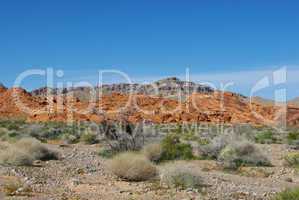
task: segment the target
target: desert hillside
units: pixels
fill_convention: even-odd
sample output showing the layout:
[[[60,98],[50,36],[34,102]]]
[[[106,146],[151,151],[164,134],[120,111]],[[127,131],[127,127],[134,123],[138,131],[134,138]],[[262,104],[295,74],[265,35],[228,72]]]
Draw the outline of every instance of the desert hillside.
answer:
[[[36,90],[30,93],[20,88],[14,88],[8,89],[2,86],[0,90],[0,117],[21,117],[25,118],[29,121],[65,121],[69,120],[80,121],[93,121],[98,123],[106,119],[116,121],[122,116],[126,117],[129,121],[134,123],[144,121],[155,123],[201,122],[222,123],[229,123],[233,124],[242,123],[247,123],[256,125],[261,124],[275,124],[279,118],[276,114],[279,108],[272,105],[262,103],[259,101],[250,102],[248,98],[242,95],[230,92],[223,92],[212,89],[208,87],[190,82],[185,82],[175,78],[163,79],[152,84],[157,86],[159,93],[155,95],[150,85],[128,85],[124,84],[112,85],[106,85],[100,88],[98,87],[94,90],[95,98],[91,98],[91,88],[76,88],[57,90],[59,89],[51,89],[50,96],[46,97],[46,95],[49,90],[46,88]],[[289,104],[287,110],[287,122],[291,125],[298,125],[299,117],[299,108],[295,105]],[[101,91],[105,88],[105,93]]]

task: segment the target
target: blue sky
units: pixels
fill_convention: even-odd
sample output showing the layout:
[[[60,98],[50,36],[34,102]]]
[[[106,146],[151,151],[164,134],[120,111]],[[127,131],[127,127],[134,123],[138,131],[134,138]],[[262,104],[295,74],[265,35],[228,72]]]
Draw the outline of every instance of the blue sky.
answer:
[[[187,66],[196,82],[209,81],[219,84],[223,81],[234,81],[235,85],[230,89],[247,95],[258,77],[262,77],[286,65],[290,75],[287,82],[288,98],[299,96],[298,81],[299,71],[299,2],[295,0],[251,1],[240,0],[196,1],[149,1],[139,0],[113,1],[53,0],[49,1],[31,0],[22,1],[12,0],[8,1],[0,0],[0,65],[1,69],[0,82],[12,87],[14,81],[19,74],[27,69],[36,68],[44,69],[48,67],[64,70],[66,76],[59,81],[71,80],[76,81],[86,79],[95,83],[97,71],[103,69],[114,69],[122,71],[140,82],[168,76],[183,76]],[[24,83],[24,87],[30,89],[44,85],[44,78],[30,77]],[[272,98],[272,89],[260,92],[261,96]]]

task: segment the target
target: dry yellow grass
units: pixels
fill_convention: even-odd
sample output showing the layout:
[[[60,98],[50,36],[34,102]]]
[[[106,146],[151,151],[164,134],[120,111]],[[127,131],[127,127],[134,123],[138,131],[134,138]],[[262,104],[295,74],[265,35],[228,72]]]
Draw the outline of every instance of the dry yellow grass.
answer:
[[[129,181],[144,181],[154,177],[157,173],[157,169],[156,168],[145,156],[134,153],[128,152],[124,153],[122,153],[116,156],[111,160],[108,163],[108,167],[112,172],[114,174],[120,178]]]
[[[149,144],[144,147],[142,151],[142,152],[145,156],[147,158],[151,161],[154,162],[158,162],[161,158],[163,150],[161,144],[157,143],[152,143],[154,144]]]

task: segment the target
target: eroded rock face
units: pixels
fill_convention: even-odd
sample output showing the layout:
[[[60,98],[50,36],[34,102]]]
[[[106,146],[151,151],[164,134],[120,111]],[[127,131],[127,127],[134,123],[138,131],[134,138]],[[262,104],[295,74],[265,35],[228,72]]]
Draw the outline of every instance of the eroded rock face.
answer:
[[[105,95],[114,93],[127,94],[139,94],[160,96],[164,97],[168,97],[179,96],[179,95],[184,96],[189,95],[195,92],[200,93],[211,93],[215,90],[207,86],[201,84],[197,84],[192,82],[188,82],[179,80],[178,78],[172,77],[173,78],[168,78],[157,81],[150,84],[131,84],[123,83],[117,84],[103,85],[93,88],[86,87],[66,88],[62,89],[52,88],[46,88],[46,87],[34,90],[30,93],[35,96],[40,96],[45,97],[48,93],[54,95],[62,94],[66,94],[71,92],[78,98],[82,101],[91,99],[85,97],[91,96],[92,92],[96,93],[97,97],[100,93]]]
[[[1,82],[0,85],[0,94],[6,91],[7,89]]]
[[[47,88],[30,93],[20,88],[7,89],[3,88],[0,98],[0,117],[24,117],[31,121],[66,121],[70,120],[79,121],[93,121],[99,123],[104,120],[120,120],[120,116],[125,118],[134,123],[142,121],[157,123],[203,122],[220,123],[240,123],[263,124],[276,123],[276,115],[277,107],[248,101],[248,98],[235,93],[214,91],[194,92],[188,96],[187,92],[184,99],[176,99],[161,95],[153,95],[134,93],[130,95],[123,93],[108,92],[97,98],[86,100],[76,97],[78,93],[84,94],[89,89],[82,87],[72,91],[72,95],[70,95],[70,91],[64,90],[52,92],[50,96],[42,96],[43,92],[47,92]],[[183,82],[175,78],[161,80],[156,82],[162,92],[166,86],[165,93],[172,91],[171,84],[179,85],[182,93],[184,86],[192,87],[197,84]],[[299,107],[289,106],[287,110],[287,123],[291,125],[299,125]],[[110,85],[111,91],[117,91],[121,90],[120,85]],[[262,121],[259,116],[263,117]],[[22,108],[27,108],[27,111]],[[125,88],[129,87],[125,85]]]

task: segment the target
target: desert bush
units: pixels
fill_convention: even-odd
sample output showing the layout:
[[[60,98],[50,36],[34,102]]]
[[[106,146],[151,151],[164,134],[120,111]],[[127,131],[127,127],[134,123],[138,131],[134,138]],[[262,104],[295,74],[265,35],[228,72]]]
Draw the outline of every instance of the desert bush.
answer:
[[[287,139],[289,143],[292,143],[294,141],[299,140],[299,132],[289,132],[287,136]]]
[[[159,143],[152,143],[154,144],[149,144],[144,147],[142,151],[146,158],[148,158],[150,161],[155,162],[159,162],[161,159],[163,152],[162,145]]]
[[[295,188],[293,189],[288,189],[282,192],[277,194],[273,199],[274,200],[298,200],[299,198],[299,188]]]
[[[6,128],[0,128],[0,140],[5,141],[14,142],[21,138],[23,134],[22,135],[19,131],[15,130],[9,130]]]
[[[8,148],[9,146],[9,144],[7,143],[1,142],[0,145],[0,150],[2,151]]]
[[[38,138],[42,137],[43,133],[45,130],[44,126],[41,124],[29,124],[25,126],[22,131],[27,135],[31,137]]]
[[[218,156],[223,148],[228,145],[232,138],[231,138],[226,135],[221,135],[216,137],[215,137],[209,144],[205,145],[199,147],[201,152],[202,156],[211,159],[217,159]]]
[[[94,144],[98,143],[97,135],[96,134],[89,131],[87,131],[81,135],[80,140],[86,144]]]
[[[13,146],[10,146],[5,149],[1,151],[0,156],[0,164],[3,165],[23,166],[28,166],[33,164],[34,158],[32,155],[27,152],[24,152],[20,149],[18,149]]]
[[[193,154],[193,150],[191,145],[190,144],[186,144],[181,142],[179,136],[175,134],[169,134],[162,140],[161,144],[162,148],[162,155],[160,160],[162,161],[169,160],[187,160],[194,159],[195,157]]]
[[[5,195],[8,196],[12,196],[16,194],[14,193],[16,193],[18,189],[22,187],[22,184],[18,181],[11,181],[8,183],[4,184],[3,189]]]
[[[80,141],[80,137],[74,134],[63,134],[61,137],[62,141],[63,141],[67,144],[74,144],[79,142]]]
[[[47,148],[46,146],[36,139],[32,138],[23,138],[15,143],[14,146],[20,150],[29,154],[36,160],[47,160],[58,159],[58,154],[55,152]]]
[[[134,153],[129,152],[125,152],[115,156],[108,162],[108,166],[109,168],[112,172],[114,174],[118,177],[125,180],[130,181],[144,181],[154,177],[157,173],[157,169],[156,168],[145,156]]]
[[[104,158],[112,158],[115,154],[116,153],[111,150],[106,148],[102,148],[98,153],[98,155]]]
[[[21,139],[15,143],[10,145],[6,148],[1,151],[0,156],[0,163],[4,165],[11,165],[15,166],[32,165],[33,161],[36,160],[47,160],[58,159],[58,154],[55,152],[49,149],[43,144],[39,141],[33,138],[25,138]]]
[[[203,180],[199,174],[193,170],[183,165],[175,163],[171,163],[173,164],[168,164],[162,168],[160,176],[161,176],[161,184],[165,184],[169,187],[179,188],[181,189],[194,188],[198,188],[202,186],[203,184]]]
[[[1,138],[8,134],[9,130],[5,128],[0,128],[0,138]]]
[[[109,146],[111,150],[115,152],[136,151],[141,150],[144,145],[145,141],[145,137],[143,133],[142,124],[136,124],[138,125],[131,124],[127,122],[117,123],[111,123],[105,122],[100,126],[101,132],[102,140]]]
[[[224,148],[221,151],[217,159],[222,163],[225,168],[232,169],[236,169],[240,167],[241,166],[270,166],[270,161],[262,153],[256,146],[248,141],[236,141],[238,142],[233,142],[228,145]]]
[[[3,127],[8,129],[9,130],[18,130],[26,124],[25,119],[1,119],[0,122],[0,127]]]
[[[287,141],[290,146],[294,149],[299,149],[299,132],[295,132],[291,131],[293,132],[289,132],[287,136]]]
[[[226,168],[235,169],[241,166],[269,166],[270,162],[267,158],[258,148],[258,147],[250,142],[245,138],[239,135],[223,135],[215,137],[210,144],[200,147],[201,152],[204,157],[217,160]]]
[[[18,180],[11,180],[5,183],[4,183],[3,187],[3,191],[6,196],[14,196],[18,195],[23,196],[27,195],[32,192],[32,188],[29,185],[25,184]],[[19,192],[18,194],[18,190],[21,188],[22,188],[22,192],[21,193]]]
[[[75,143],[80,141],[78,139],[80,136],[79,131],[85,131],[85,127],[84,125],[79,123],[75,123],[71,124],[71,125],[60,122],[44,122],[46,123],[32,124],[28,124],[24,127],[22,131],[28,135],[29,137],[33,137],[41,141],[65,139],[71,139],[73,135],[77,138],[71,143]],[[68,138],[66,137],[71,136]]]
[[[255,142],[262,144],[266,144],[277,143],[277,137],[276,139],[273,133],[274,132],[268,131],[262,131],[264,132],[260,132],[256,133],[255,138]]]
[[[294,153],[290,153],[285,156],[284,159],[287,165],[293,167],[299,168],[299,153],[297,152],[292,152]]]

